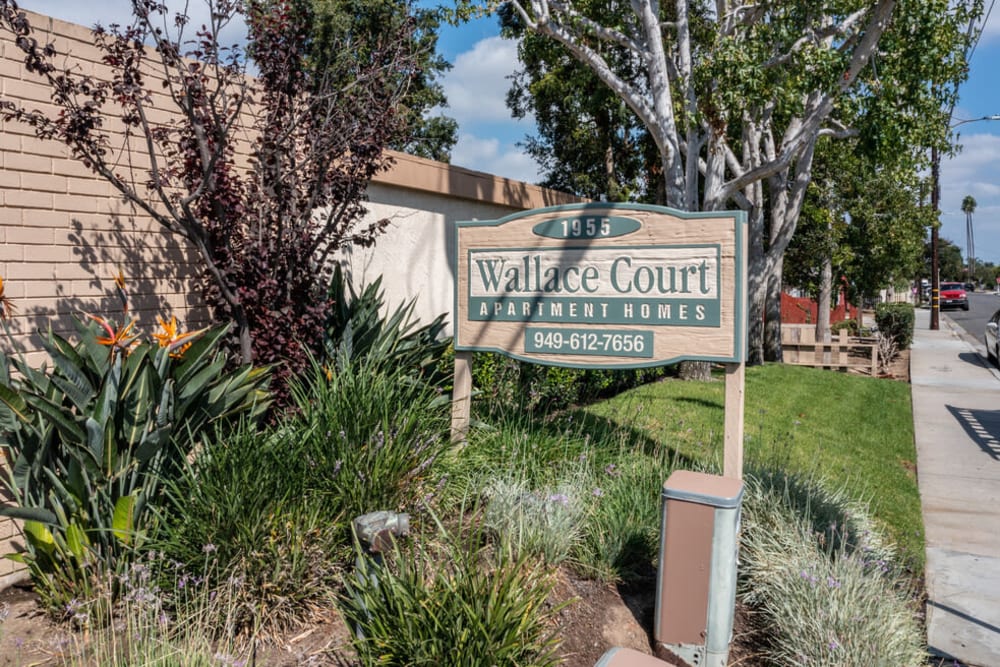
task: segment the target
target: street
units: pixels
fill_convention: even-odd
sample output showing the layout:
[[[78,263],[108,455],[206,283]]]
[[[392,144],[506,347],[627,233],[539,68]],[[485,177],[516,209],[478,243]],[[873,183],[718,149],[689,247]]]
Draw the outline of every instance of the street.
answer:
[[[1000,297],[992,292],[968,292],[970,309],[966,311],[958,309],[950,309],[942,312],[947,314],[953,321],[964,329],[966,333],[977,341],[977,348],[983,348],[983,339],[986,323],[995,311],[1000,308]]]

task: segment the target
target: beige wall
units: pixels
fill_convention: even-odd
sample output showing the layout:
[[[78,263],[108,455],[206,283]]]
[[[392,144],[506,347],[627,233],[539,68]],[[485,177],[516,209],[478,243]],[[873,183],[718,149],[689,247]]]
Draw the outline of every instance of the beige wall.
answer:
[[[520,210],[569,203],[579,200],[560,193],[515,181],[397,153],[396,164],[391,171],[377,178],[369,189],[371,218],[391,220],[389,226],[374,248],[349,248],[342,255],[356,286],[362,286],[382,276],[388,307],[416,298],[414,314],[425,323],[442,313],[449,313],[447,332],[451,333],[454,292],[454,226],[457,221],[497,219]]]
[[[43,359],[35,332],[52,327],[59,332],[72,332],[72,317],[82,312],[113,314],[119,308],[112,296],[112,277],[121,267],[129,281],[133,308],[146,332],[154,327],[156,315],[175,315],[188,327],[208,318],[192,279],[197,273],[197,259],[183,241],[163,231],[149,217],[135,214],[106,183],[72,158],[60,143],[35,139],[28,127],[6,122],[0,128],[0,270],[6,294],[19,309],[11,324],[18,344],[36,365]],[[515,181],[397,153],[395,168],[377,177],[370,189],[370,217],[391,219],[389,230],[373,249],[347,250],[344,257],[358,286],[383,273],[389,306],[418,296],[418,316],[426,320],[451,309],[453,282],[449,256],[454,221],[499,217],[518,210],[576,201],[569,196]],[[59,53],[72,53],[71,63],[83,72],[106,77],[86,28],[29,13],[41,44],[53,40]],[[34,76],[23,73],[21,52],[12,44],[8,33],[0,33],[0,96],[25,101],[29,107],[50,111],[48,90]],[[15,525],[0,520],[0,554],[10,552]],[[17,576],[10,561],[0,559],[0,590]]]

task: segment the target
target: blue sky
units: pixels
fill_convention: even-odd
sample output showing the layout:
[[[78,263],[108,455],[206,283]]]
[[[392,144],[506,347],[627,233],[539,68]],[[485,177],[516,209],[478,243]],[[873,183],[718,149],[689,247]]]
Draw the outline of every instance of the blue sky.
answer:
[[[497,18],[482,18],[459,27],[443,26],[438,45],[444,57],[454,65],[442,81],[449,100],[448,114],[459,120],[459,141],[452,153],[452,162],[462,166],[530,182],[538,179],[538,167],[516,144],[534,129],[531,119],[512,121],[504,102],[510,75],[517,69],[516,43],[499,38]],[[966,250],[965,216],[960,209],[964,195],[973,195],[978,204],[974,217],[976,254],[980,259],[1000,264],[1000,121],[964,124],[960,127],[961,152],[956,156],[944,159],[941,166],[941,235]],[[1000,114],[1000,8],[991,14],[972,60],[969,80],[961,85],[959,103],[954,112],[955,121]],[[129,6],[128,0],[105,0],[95,3],[85,3],[78,0],[22,0],[24,8],[89,26],[96,22],[125,21]],[[196,0],[190,4],[195,10],[201,4]]]

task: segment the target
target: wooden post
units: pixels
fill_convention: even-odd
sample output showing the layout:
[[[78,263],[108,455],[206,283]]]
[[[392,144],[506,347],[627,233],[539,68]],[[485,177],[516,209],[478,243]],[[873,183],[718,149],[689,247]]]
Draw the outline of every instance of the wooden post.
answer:
[[[453,443],[464,442],[468,435],[471,407],[472,373],[472,352],[464,351],[456,351],[452,397],[453,401],[451,434]]]
[[[725,400],[725,423],[723,476],[742,480],[743,465],[744,421],[745,364],[741,363],[725,364],[726,377]]]

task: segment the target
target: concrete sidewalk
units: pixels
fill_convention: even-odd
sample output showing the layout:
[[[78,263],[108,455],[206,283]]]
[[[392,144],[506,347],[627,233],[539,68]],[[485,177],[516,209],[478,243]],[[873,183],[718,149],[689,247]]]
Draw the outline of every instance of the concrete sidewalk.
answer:
[[[933,654],[980,667],[1000,667],[1000,374],[981,357],[975,343],[945,315],[941,315],[939,331],[929,331],[929,310],[918,310],[910,366],[919,487],[926,534],[926,566],[928,647]]]

